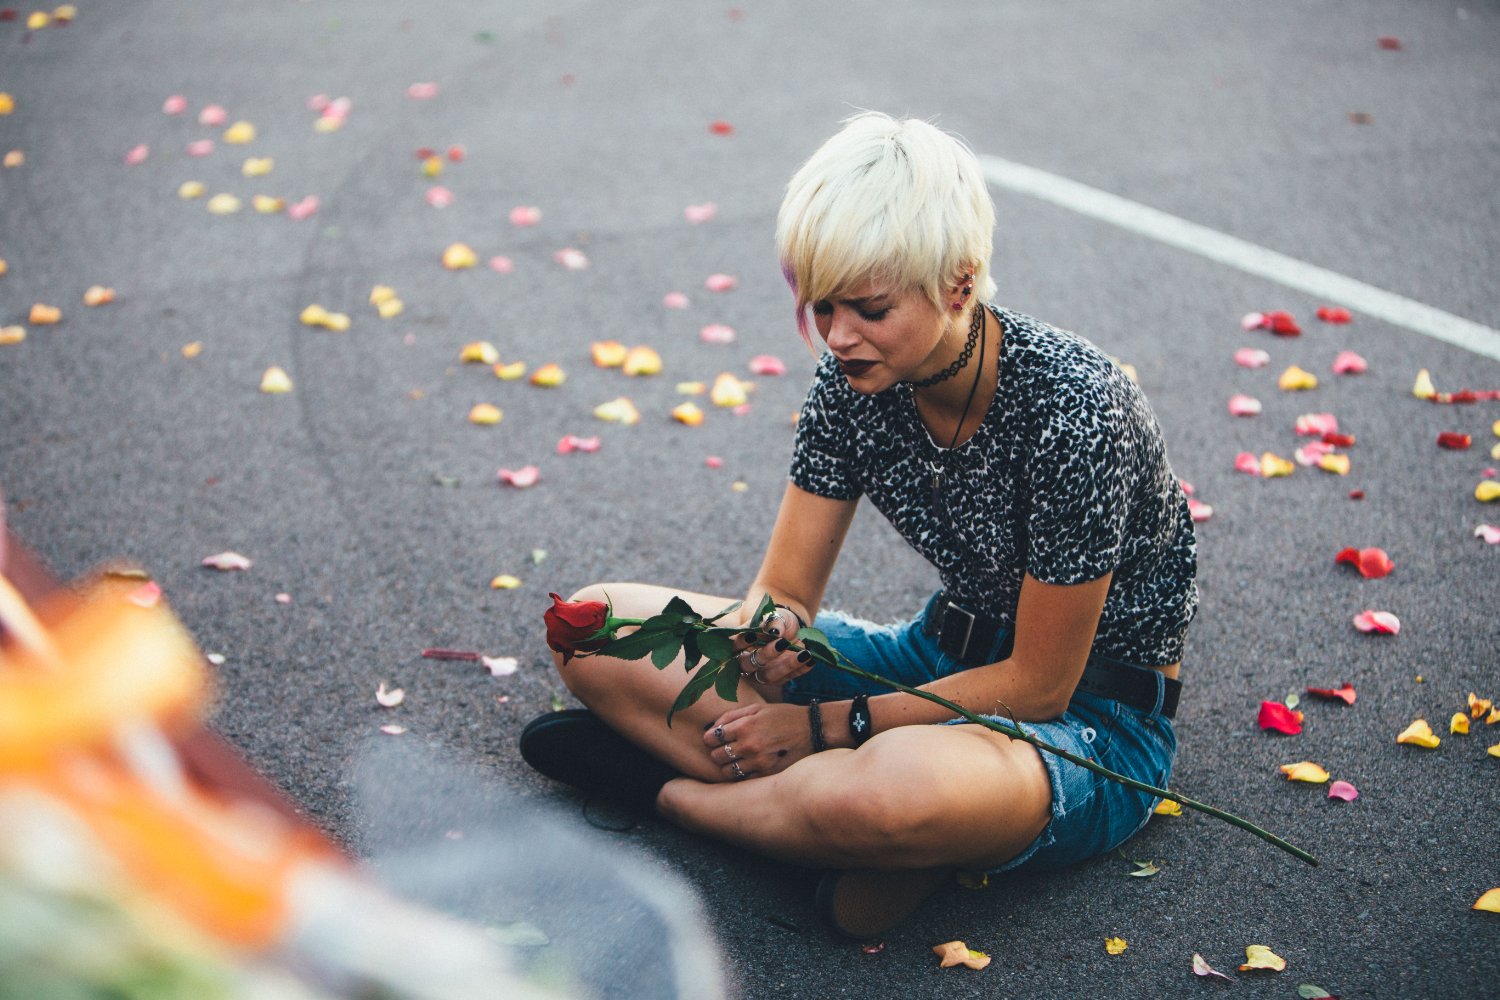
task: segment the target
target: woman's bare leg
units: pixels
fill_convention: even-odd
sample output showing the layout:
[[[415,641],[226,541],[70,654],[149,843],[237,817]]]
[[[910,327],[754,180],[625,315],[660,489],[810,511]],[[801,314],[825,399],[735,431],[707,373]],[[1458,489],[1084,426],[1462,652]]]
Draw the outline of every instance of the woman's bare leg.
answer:
[[[708,782],[723,782],[722,770],[708,756],[702,738],[704,727],[734,706],[709,690],[691,707],[675,714],[671,728],[666,725],[667,713],[690,676],[684,670],[680,657],[662,671],[655,668],[648,656],[631,662],[603,656],[574,657],[565,667],[556,654],[558,673],[573,694],[619,733],[683,773]],[[573,595],[572,600],[610,601],[615,617],[647,618],[660,612],[673,596],[679,596],[702,615],[715,615],[734,602],[730,599],[643,584],[611,583],[592,585]],[[744,705],[764,700],[748,681],[739,683],[737,704]]]

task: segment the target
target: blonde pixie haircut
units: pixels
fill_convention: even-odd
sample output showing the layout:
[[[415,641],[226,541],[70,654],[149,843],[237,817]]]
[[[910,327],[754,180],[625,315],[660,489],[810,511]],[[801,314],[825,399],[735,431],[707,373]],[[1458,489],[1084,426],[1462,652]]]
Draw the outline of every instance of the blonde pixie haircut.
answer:
[[[949,288],[971,266],[980,298],[992,298],[996,289],[989,273],[995,220],[993,203],[975,155],[961,140],[920,119],[897,120],[878,112],[862,112],[844,121],[842,129],[822,145],[792,177],[777,217],[777,245],[783,271],[795,297],[798,331],[810,342],[807,314],[809,304],[842,295],[870,280],[898,290],[920,289],[936,308],[947,311]]]

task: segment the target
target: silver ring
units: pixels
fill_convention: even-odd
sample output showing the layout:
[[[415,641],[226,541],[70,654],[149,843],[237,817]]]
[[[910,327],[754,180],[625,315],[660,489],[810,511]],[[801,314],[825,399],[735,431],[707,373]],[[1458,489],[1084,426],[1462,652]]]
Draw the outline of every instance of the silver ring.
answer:
[[[752,672],[758,672],[763,666],[758,659],[759,647],[751,647],[749,651],[748,661],[752,668]]]
[[[786,626],[782,615],[783,609],[778,605],[767,620],[776,622],[780,627],[779,634],[784,637],[787,633]]]
[[[731,769],[735,776],[736,780],[744,780],[748,777],[741,768],[738,762],[731,762]]]
[[[719,726],[715,727],[714,734],[720,741],[721,746],[727,745],[727,742],[722,725]]]
[[[756,670],[750,675],[756,683],[764,685],[769,684],[760,675],[760,671]]]
[[[727,743],[722,746],[731,762],[738,760],[732,749],[732,744]]]

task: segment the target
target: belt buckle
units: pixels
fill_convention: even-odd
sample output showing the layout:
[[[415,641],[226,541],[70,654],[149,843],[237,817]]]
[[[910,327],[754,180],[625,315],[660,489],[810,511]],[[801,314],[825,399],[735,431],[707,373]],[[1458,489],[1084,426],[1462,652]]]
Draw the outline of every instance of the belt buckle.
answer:
[[[962,661],[966,655],[976,619],[976,615],[953,602],[949,601],[944,608],[938,639],[939,649],[958,660]]]

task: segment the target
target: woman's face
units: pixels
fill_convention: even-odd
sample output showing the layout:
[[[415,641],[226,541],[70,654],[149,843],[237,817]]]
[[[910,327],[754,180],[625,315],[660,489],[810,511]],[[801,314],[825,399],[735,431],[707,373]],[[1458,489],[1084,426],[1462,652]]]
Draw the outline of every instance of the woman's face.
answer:
[[[867,282],[841,296],[812,303],[815,325],[820,335],[837,359],[852,388],[861,393],[878,393],[904,380],[919,380],[943,367],[935,355],[948,320],[918,288],[895,292],[874,282]]]

